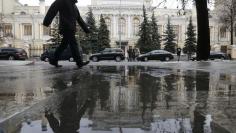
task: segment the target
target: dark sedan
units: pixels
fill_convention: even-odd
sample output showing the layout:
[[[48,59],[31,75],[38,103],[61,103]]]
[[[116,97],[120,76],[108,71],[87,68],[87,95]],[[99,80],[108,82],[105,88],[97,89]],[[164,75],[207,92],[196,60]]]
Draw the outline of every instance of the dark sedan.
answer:
[[[228,57],[225,53],[221,52],[217,52],[211,51],[210,54],[209,59],[212,60],[219,59],[224,60],[228,59]],[[194,55],[191,59],[192,61],[196,60],[196,55]]]
[[[137,58],[138,61],[142,61],[155,60],[165,61],[169,61],[175,58],[174,57],[172,54],[172,53],[169,52],[164,50],[155,50],[150,52],[149,52],[145,54],[143,54],[138,57]]]
[[[90,55],[90,60],[95,61],[93,62],[97,62],[101,60],[114,60],[118,62],[119,62],[125,59],[124,53],[122,49],[118,48],[106,48],[106,49],[98,53],[94,54],[91,56]]]
[[[28,58],[27,54],[25,50],[20,48],[9,48],[11,47],[7,48],[7,47],[5,48],[0,48],[0,59],[7,60],[24,60],[28,59]]]
[[[73,61],[74,61],[72,57],[72,55],[69,48],[65,49],[64,51],[61,55],[59,60],[68,60],[72,62]],[[50,49],[52,50],[47,50],[42,54],[41,55],[41,60],[47,62],[49,61],[50,57],[52,57],[55,51],[55,49]]]

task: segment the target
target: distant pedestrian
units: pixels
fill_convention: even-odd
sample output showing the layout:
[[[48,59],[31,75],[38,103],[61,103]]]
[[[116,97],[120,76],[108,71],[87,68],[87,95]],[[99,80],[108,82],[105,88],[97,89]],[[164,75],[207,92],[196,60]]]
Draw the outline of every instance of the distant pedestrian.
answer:
[[[132,61],[132,48],[129,48],[128,51],[128,60],[129,62]]]
[[[135,61],[136,55],[135,49],[132,49],[132,61]]]
[[[77,21],[83,30],[87,33],[91,32],[90,31],[87,26],[86,24],[81,17],[78,9],[76,5],[77,1],[78,0],[55,0],[50,7],[44,19],[43,24],[43,25],[48,27],[52,22],[53,19],[59,11],[59,27],[60,33],[63,37],[63,38],[60,45],[56,50],[53,57],[49,59],[49,63],[54,66],[57,67],[61,67],[61,65],[58,65],[58,61],[63,51],[67,48],[69,44],[73,58],[75,61],[79,69],[83,66],[88,64],[90,62],[83,62],[81,57],[82,53],[79,51],[77,42],[75,37],[76,27],[76,21]]]
[[[138,48],[135,48],[135,61],[136,59],[140,54],[140,52]]]
[[[181,48],[177,48],[177,53],[178,61],[180,61],[181,52]]]

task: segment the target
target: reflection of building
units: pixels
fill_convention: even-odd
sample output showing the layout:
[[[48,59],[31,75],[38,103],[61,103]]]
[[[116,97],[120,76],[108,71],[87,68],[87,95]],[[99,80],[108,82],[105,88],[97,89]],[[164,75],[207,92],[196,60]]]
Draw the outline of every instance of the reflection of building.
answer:
[[[225,130],[224,128],[232,130],[232,123],[225,126],[224,122],[229,123],[229,120],[235,121],[227,116],[233,113],[235,105],[233,101],[235,94],[235,86],[232,82],[235,76],[224,75],[215,73],[189,71],[177,70],[159,70],[146,68],[151,73],[142,73],[133,80],[133,73],[125,74],[127,75],[120,80],[115,78],[110,79],[111,86],[110,90],[110,101],[109,99],[110,107],[109,112],[97,110],[91,120],[93,121],[92,131],[114,131],[116,127],[121,127],[124,132],[128,129],[133,131],[138,130],[143,130],[145,129],[150,131],[156,129],[155,131],[167,131],[171,132],[178,131],[192,132],[192,131],[196,125],[201,124],[203,129],[202,130],[209,132],[217,130]],[[142,119],[142,105],[140,97],[139,85],[137,84],[137,80],[148,79],[154,81],[161,83],[160,88],[156,96],[157,98],[155,108],[152,112],[150,109],[150,103],[147,104],[147,108]],[[131,108],[127,106],[128,101],[132,101],[134,106]],[[122,80],[126,81],[126,85],[119,85]],[[135,72],[139,73],[140,69],[135,69]],[[148,86],[153,86],[149,83],[146,89],[148,92]],[[153,71],[158,71],[155,75]],[[128,95],[130,94],[139,94],[137,95]],[[130,67],[128,71],[132,71]],[[172,125],[168,129],[168,125]],[[143,83],[145,81],[139,81]],[[200,81],[204,80],[204,82]]]
[[[49,34],[50,34],[49,29],[42,26],[42,22],[45,14],[49,6],[45,6],[45,0],[39,0],[39,6],[33,6],[23,5],[16,0],[1,0],[0,10],[4,15],[3,20],[4,24],[4,28],[3,30],[5,35],[11,35],[7,40],[6,44],[16,47],[21,47],[27,49],[31,49],[31,54],[32,56],[41,54],[43,50],[43,46],[50,37]],[[138,38],[139,27],[142,21],[142,10],[143,4],[147,7],[147,11],[149,15],[151,15],[152,9],[152,0],[122,0],[120,4],[120,0],[93,0],[90,6],[93,10],[95,17],[96,21],[99,22],[99,18],[102,13],[110,31],[111,43],[113,47],[119,47],[119,32],[121,35],[122,47],[128,48],[128,46],[134,46]],[[183,47],[184,41],[186,37],[185,33],[187,28],[188,21],[190,16],[193,16],[193,23],[196,27],[196,12],[193,10],[187,10],[185,15],[180,16],[181,14],[175,9],[163,9],[157,8],[154,10],[158,21],[158,25],[161,36],[165,30],[166,25],[168,16],[172,17],[171,18],[171,22],[177,35],[178,46]],[[229,42],[229,34],[226,29],[223,29],[217,22],[216,16],[213,11],[210,20],[211,45],[213,50],[220,50],[225,51],[227,46]],[[85,17],[88,7],[80,7],[80,10],[83,17]]]

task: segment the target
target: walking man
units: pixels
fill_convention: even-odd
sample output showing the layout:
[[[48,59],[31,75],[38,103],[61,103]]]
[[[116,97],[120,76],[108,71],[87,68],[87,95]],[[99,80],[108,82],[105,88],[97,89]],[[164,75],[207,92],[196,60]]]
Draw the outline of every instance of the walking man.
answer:
[[[181,52],[181,48],[177,48],[177,53],[178,61],[180,61]]]
[[[80,68],[89,63],[89,61],[85,62],[83,62],[80,51],[79,51],[77,42],[75,37],[76,29],[76,21],[78,22],[81,27],[84,31],[84,32],[89,33],[90,31],[87,26],[86,24],[81,17],[78,9],[76,5],[77,1],[78,0],[55,0],[50,7],[44,19],[43,24],[44,26],[48,27],[52,22],[52,21],[59,11],[59,29],[60,33],[63,37],[63,38],[60,45],[56,50],[54,54],[54,57],[50,58],[49,63],[54,66],[57,67],[61,67],[61,65],[58,65],[58,61],[61,54],[68,46],[68,44],[69,44],[73,58],[77,65],[79,69]]]

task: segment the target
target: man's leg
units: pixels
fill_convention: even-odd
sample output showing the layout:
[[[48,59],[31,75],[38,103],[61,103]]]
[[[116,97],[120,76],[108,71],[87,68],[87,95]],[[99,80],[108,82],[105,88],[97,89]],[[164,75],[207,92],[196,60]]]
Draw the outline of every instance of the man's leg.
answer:
[[[67,38],[66,35],[63,35],[63,38],[60,45],[59,44],[59,48],[58,46],[54,54],[54,60],[57,61],[59,60],[60,56],[65,49],[67,48],[68,44]]]
[[[78,48],[78,44],[75,37],[75,33],[74,32],[71,32],[67,34],[70,35],[69,39],[69,43],[72,55],[74,59],[75,60],[78,67],[81,67],[88,64],[90,62],[83,62],[82,57],[81,58],[82,52],[81,54]]]
[[[58,46],[54,54],[54,57],[52,59],[51,58],[49,62],[50,64],[55,66],[56,67],[61,67],[61,65],[58,65],[58,61],[60,57],[60,56],[65,49],[66,49],[68,45],[68,41],[66,36],[64,33],[63,38],[60,45]]]

